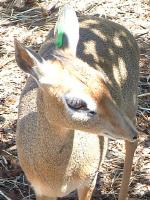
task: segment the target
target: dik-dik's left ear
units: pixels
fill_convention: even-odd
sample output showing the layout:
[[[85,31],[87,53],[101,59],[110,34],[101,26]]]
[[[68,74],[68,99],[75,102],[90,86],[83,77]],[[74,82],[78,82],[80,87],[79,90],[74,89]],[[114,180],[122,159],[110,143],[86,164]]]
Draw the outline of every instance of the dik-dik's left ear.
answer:
[[[18,65],[22,70],[31,75],[32,75],[38,82],[41,76],[42,76],[41,67],[43,63],[43,60],[39,54],[30,49],[25,47],[16,39],[14,39],[15,51],[15,55],[16,61]]]
[[[61,11],[58,18],[55,28],[54,33],[56,40],[56,47],[59,48],[65,49],[69,50],[71,54],[75,56],[76,55],[76,51],[79,38],[79,25],[78,20],[76,14],[74,10],[71,6],[67,5],[65,5],[63,9]]]

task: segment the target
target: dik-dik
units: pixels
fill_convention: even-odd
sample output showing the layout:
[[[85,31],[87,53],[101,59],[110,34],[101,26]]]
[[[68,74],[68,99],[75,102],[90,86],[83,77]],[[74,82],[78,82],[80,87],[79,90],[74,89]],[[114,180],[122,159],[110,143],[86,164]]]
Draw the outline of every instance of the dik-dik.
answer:
[[[28,79],[25,87],[22,91],[19,108],[19,114],[17,128],[17,145],[19,158],[21,166],[35,191],[38,200],[50,200],[65,196],[77,189],[79,200],[90,200],[96,182],[97,176],[101,164],[106,154],[108,138],[125,139],[126,149],[126,155],[124,169],[123,179],[119,196],[119,200],[125,200],[127,196],[128,187],[132,164],[133,156],[136,147],[137,135],[135,127],[135,116],[137,104],[136,95],[137,97],[138,66],[139,54],[138,47],[132,35],[122,26],[108,20],[102,18],[89,16],[83,16],[79,17],[80,25],[74,10],[69,6],[65,6],[60,14],[54,30],[51,30],[45,43],[37,53],[25,47],[15,40],[15,50],[17,63],[22,70],[31,75]]]

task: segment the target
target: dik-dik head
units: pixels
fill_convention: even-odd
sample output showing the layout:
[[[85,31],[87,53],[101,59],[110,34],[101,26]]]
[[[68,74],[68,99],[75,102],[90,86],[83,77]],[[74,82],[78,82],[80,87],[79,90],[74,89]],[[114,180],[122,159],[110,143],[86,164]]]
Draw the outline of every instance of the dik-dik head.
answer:
[[[39,54],[34,52],[30,49],[23,46],[15,39],[15,50],[17,63],[22,70],[29,74],[37,81],[39,89],[42,95],[43,99],[41,103],[47,119],[49,123],[61,128],[74,130],[74,129],[101,135],[103,134],[113,138],[120,138],[132,141],[137,138],[137,134],[135,128],[125,114],[121,112],[113,100],[109,91],[108,83],[105,79],[105,75],[89,66],[89,65],[76,57],[76,52],[79,36],[79,26],[77,17],[73,9],[68,6],[66,6],[62,12],[57,22],[55,29],[55,50],[49,53],[50,58],[46,59]]]

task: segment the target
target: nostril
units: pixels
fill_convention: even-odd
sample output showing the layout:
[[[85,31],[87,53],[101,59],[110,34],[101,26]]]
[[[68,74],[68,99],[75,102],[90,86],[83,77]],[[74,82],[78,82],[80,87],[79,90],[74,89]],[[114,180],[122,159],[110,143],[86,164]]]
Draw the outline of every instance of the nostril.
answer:
[[[137,136],[135,136],[134,135],[133,140],[137,140]]]

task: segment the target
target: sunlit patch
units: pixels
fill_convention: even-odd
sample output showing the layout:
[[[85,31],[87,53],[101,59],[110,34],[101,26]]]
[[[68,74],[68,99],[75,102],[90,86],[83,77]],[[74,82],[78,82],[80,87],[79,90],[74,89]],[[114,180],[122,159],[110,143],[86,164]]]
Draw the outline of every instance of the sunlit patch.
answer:
[[[123,47],[122,41],[119,39],[119,35],[115,35],[113,39],[114,44],[118,47],[121,48]]]
[[[135,106],[137,102],[137,96],[134,92],[133,97],[133,102]]]
[[[127,77],[127,71],[126,67],[127,67],[124,61],[124,58],[123,60],[120,56],[118,59],[119,67],[119,69],[121,76],[125,81]]]
[[[62,193],[66,193],[66,192],[68,188],[67,189],[67,184],[66,184],[61,187],[61,191]]]
[[[128,37],[127,33],[125,31],[121,31],[121,35],[125,37]]]
[[[86,19],[82,25],[82,27],[89,29],[91,25],[94,26],[92,25],[97,25],[97,21],[96,23],[95,19]],[[90,26],[89,27],[89,25],[90,25]]]
[[[60,67],[56,66],[59,64],[58,63],[54,64],[56,63],[47,63],[45,60],[43,65],[42,65],[40,69],[40,73],[39,80],[41,84],[57,85],[61,82],[62,78],[62,76],[61,76],[63,71]],[[36,70],[39,68],[35,68]]]
[[[69,86],[71,88],[77,90],[81,88],[82,87],[82,83],[78,81],[77,80],[74,76],[71,76],[69,72],[67,71],[69,70],[64,69],[64,71],[63,78],[64,76],[63,80],[63,84],[67,87]]]
[[[113,65],[113,74],[116,81],[120,87],[121,87],[121,86],[127,78],[127,71],[125,63],[123,59],[119,57],[118,60],[118,65]]]
[[[91,41],[87,41],[84,45],[85,47],[84,51],[85,55],[88,55],[89,53],[89,48],[92,49],[92,56],[93,56],[95,61],[98,62],[99,61],[99,57],[96,50],[96,44],[94,40],[89,40]]]
[[[95,36],[97,36],[105,42],[107,41],[107,39],[106,35],[101,32],[97,29],[93,29],[92,32],[95,32],[93,33],[97,35]]]
[[[114,56],[114,51],[110,48],[108,48],[108,51],[111,56]]]
[[[104,57],[100,56],[99,59],[100,62],[102,63],[106,62],[105,61]],[[98,70],[101,70],[100,66],[99,68],[98,66]]]

